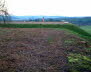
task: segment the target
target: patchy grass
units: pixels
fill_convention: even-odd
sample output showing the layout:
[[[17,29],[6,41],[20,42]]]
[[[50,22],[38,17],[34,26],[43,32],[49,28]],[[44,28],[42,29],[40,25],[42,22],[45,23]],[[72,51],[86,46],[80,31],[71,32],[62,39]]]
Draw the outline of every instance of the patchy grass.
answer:
[[[46,25],[40,24],[7,24],[5,25],[1,24],[0,27],[2,27],[2,29],[0,29],[0,43],[1,49],[0,49],[2,53],[1,54],[3,55],[0,55],[0,61],[1,65],[3,62],[5,66],[4,66],[0,69],[2,70],[4,69],[8,72],[10,71],[12,72],[16,72],[16,68],[17,70],[25,70],[27,69],[22,67],[28,66],[27,68],[33,72],[37,71],[37,70],[41,70],[40,72],[47,71],[48,68],[48,71],[53,72],[55,70],[55,72],[58,72],[55,69],[58,69],[60,65],[55,63],[57,63],[57,62],[61,63],[61,59],[63,56],[64,66],[66,62],[66,55],[68,53],[68,60],[70,69],[68,70],[71,72],[90,72],[91,70],[91,48],[87,48],[85,47],[81,44],[77,44],[77,41],[83,40],[84,37],[86,41],[87,40],[91,39],[91,35],[84,30],[79,28],[79,27],[72,24],[66,24],[62,25],[58,24],[57,25],[47,24]],[[34,61],[35,65],[37,61],[38,65],[44,66],[42,68],[40,67],[37,69],[38,67],[37,65],[33,67],[35,69],[29,68],[31,66],[28,64],[33,61]],[[47,66],[48,66],[46,70],[46,68],[43,62],[43,64],[42,63],[41,61],[38,61],[38,58],[43,61],[46,62]],[[19,66],[20,68],[17,69],[17,68],[16,64],[19,65],[17,64],[21,63],[21,67]],[[65,33],[69,32],[69,35]],[[13,28],[18,28],[14,30]],[[72,35],[72,34],[76,34],[77,35]],[[36,28],[37,29],[34,29],[31,28]],[[27,28],[27,29],[25,29],[23,28]],[[44,30],[41,29],[44,28]],[[51,29],[49,29],[47,28],[51,28]],[[52,29],[52,28],[56,28],[54,29]],[[10,69],[8,69],[9,66]],[[20,28],[22,29],[17,29]],[[29,28],[30,28],[32,29],[28,29]],[[68,32],[63,32],[66,31]],[[5,68],[4,67],[6,67],[6,70]],[[82,38],[80,38],[81,36]],[[67,53],[65,54],[63,53]],[[31,59],[32,57],[32,61]],[[60,62],[59,60],[60,58]],[[19,63],[17,63],[18,61]],[[6,28],[7,27],[9,28]],[[59,30],[56,30],[57,29]],[[7,48],[9,49],[6,49]],[[37,56],[38,55],[40,56]],[[29,61],[30,59],[30,62]],[[15,66],[12,66],[13,65]]]
[[[87,48],[86,49],[91,51],[91,47]]]
[[[64,40],[64,43],[69,44],[71,44],[75,42],[75,40],[73,39],[69,39],[71,40]]]
[[[68,70],[68,68],[71,68],[76,71],[77,67],[77,65],[80,67],[80,60],[81,56],[80,57],[79,53],[84,53],[84,49],[85,49],[83,45],[79,45],[78,46],[77,41],[83,40],[81,38],[75,35],[71,34],[64,30],[58,30],[50,28],[0,28],[0,32],[2,32],[4,33],[0,35],[0,66],[1,64],[2,68],[0,68],[3,72],[14,72],[18,71],[35,72],[37,71],[42,72],[64,72],[64,70]],[[74,65],[75,67],[73,68],[70,66]],[[75,64],[77,61],[77,64],[76,66]],[[89,64],[85,64],[88,66],[89,66]],[[69,65],[68,64],[68,60],[69,61]],[[77,55],[75,54],[76,52],[77,54]],[[83,54],[81,55],[83,56],[84,56]],[[81,68],[82,70],[83,68],[83,67]],[[89,69],[89,67],[86,68]],[[89,58],[88,56],[87,58]],[[2,65],[3,63],[3,67]],[[70,71],[72,71],[71,69]]]
[[[68,57],[69,63],[69,64],[71,67],[70,72],[90,72],[91,70],[91,57],[86,56],[81,54],[71,53],[70,53]]]

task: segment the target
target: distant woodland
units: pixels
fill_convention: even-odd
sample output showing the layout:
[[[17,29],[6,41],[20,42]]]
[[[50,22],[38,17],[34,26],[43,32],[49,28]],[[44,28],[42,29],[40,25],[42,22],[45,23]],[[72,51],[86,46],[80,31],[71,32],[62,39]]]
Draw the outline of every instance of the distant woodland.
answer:
[[[55,16],[11,16],[10,19],[11,17],[11,21],[24,21],[28,22],[28,21],[41,22],[43,17],[44,17],[44,21],[47,22],[61,22],[62,21],[71,23],[79,25],[91,25],[91,17],[69,17]],[[0,17],[0,21],[2,21],[3,20],[1,16]]]

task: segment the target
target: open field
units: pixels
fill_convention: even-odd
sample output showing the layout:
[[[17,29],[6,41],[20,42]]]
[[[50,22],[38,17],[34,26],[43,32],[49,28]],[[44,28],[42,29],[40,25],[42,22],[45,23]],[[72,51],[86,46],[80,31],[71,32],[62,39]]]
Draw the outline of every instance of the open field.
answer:
[[[13,21],[8,23],[13,24],[67,24],[69,23],[63,22],[32,22],[20,21]],[[2,22],[0,22],[0,23],[4,23]]]
[[[0,24],[0,27],[5,28],[53,28],[66,29],[76,33],[77,34],[82,37],[87,39],[91,39],[91,34],[90,34],[84,30],[80,28],[79,27],[72,24]]]
[[[82,26],[79,28],[81,28],[87,32],[91,34],[91,26]]]
[[[77,65],[72,66],[71,68],[70,62],[73,65],[75,60],[73,57],[74,53],[76,54],[76,53],[80,55],[85,57],[87,53],[88,52],[84,49],[86,48],[84,44],[79,44],[78,42],[83,40],[83,39],[75,35],[69,33],[64,30],[59,30],[47,28],[0,28],[0,71],[3,72],[68,72],[66,71],[70,69],[70,70],[70,72],[73,72],[73,70],[71,70],[72,69],[79,71],[80,69],[80,68],[85,70],[83,71],[82,69],[81,72],[89,72],[89,65],[88,64],[84,65],[83,63],[84,58],[80,63],[82,63],[83,65],[85,67],[79,67],[82,66],[78,63],[75,63],[79,65],[75,66]],[[75,61],[78,61],[79,62],[79,57],[81,56],[76,57],[78,60]],[[77,68],[78,69],[74,69],[74,66]],[[88,59],[90,58],[86,57],[88,61]],[[89,62],[91,62],[90,60]],[[86,67],[87,65],[88,67]]]
[[[69,72],[90,72],[91,70],[91,35],[85,31],[81,29],[77,26],[70,24],[33,24],[0,24],[0,71],[3,72]],[[87,44],[81,43],[81,41],[83,42],[87,42]]]

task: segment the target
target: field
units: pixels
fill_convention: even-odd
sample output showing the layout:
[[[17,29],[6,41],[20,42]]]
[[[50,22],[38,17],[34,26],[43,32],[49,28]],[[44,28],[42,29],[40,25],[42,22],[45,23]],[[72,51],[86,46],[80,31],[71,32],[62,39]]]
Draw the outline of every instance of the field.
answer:
[[[49,25],[35,24],[27,25],[29,24],[24,25],[18,24],[10,25],[12,24],[2,25],[1,23],[0,28],[1,26],[0,31],[0,71],[3,72],[69,72],[90,72],[91,70],[91,55],[90,57],[91,52],[89,46],[90,48],[90,43],[88,43],[88,46],[87,46],[83,43],[81,43],[81,41],[85,42],[87,41],[90,42],[91,42],[90,40],[89,41],[87,40],[91,38],[90,37],[90,34],[81,29],[76,26],[70,24],[66,25]],[[60,28],[62,29],[57,29]],[[73,32],[70,32],[71,31]]]
[[[85,31],[91,34],[91,26],[81,26],[80,28],[84,29]]]
[[[22,22],[18,22],[12,21],[14,22],[8,22],[11,24],[67,24],[64,22],[25,22],[27,21],[24,22],[20,21]]]
[[[0,24],[0,27],[4,28],[8,27],[9,28],[52,28],[65,29],[69,30],[73,32],[81,37],[88,39],[88,40],[91,39],[91,34],[88,33],[84,30],[79,28],[79,27],[72,24]]]

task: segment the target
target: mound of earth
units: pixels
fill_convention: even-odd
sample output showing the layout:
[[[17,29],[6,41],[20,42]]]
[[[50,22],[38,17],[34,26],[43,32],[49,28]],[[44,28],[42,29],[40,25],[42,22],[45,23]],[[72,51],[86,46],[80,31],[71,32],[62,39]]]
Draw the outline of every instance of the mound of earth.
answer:
[[[67,32],[63,30],[52,29],[34,28],[0,28],[0,72],[67,72],[67,68],[68,70],[69,66],[67,66],[68,62],[67,58],[68,52],[75,52],[77,53],[85,51],[81,48],[85,47],[82,45],[77,45],[77,43],[76,42],[81,40],[80,38],[74,35],[70,34]],[[71,40],[74,42],[70,43],[69,42],[71,41],[68,40]]]

